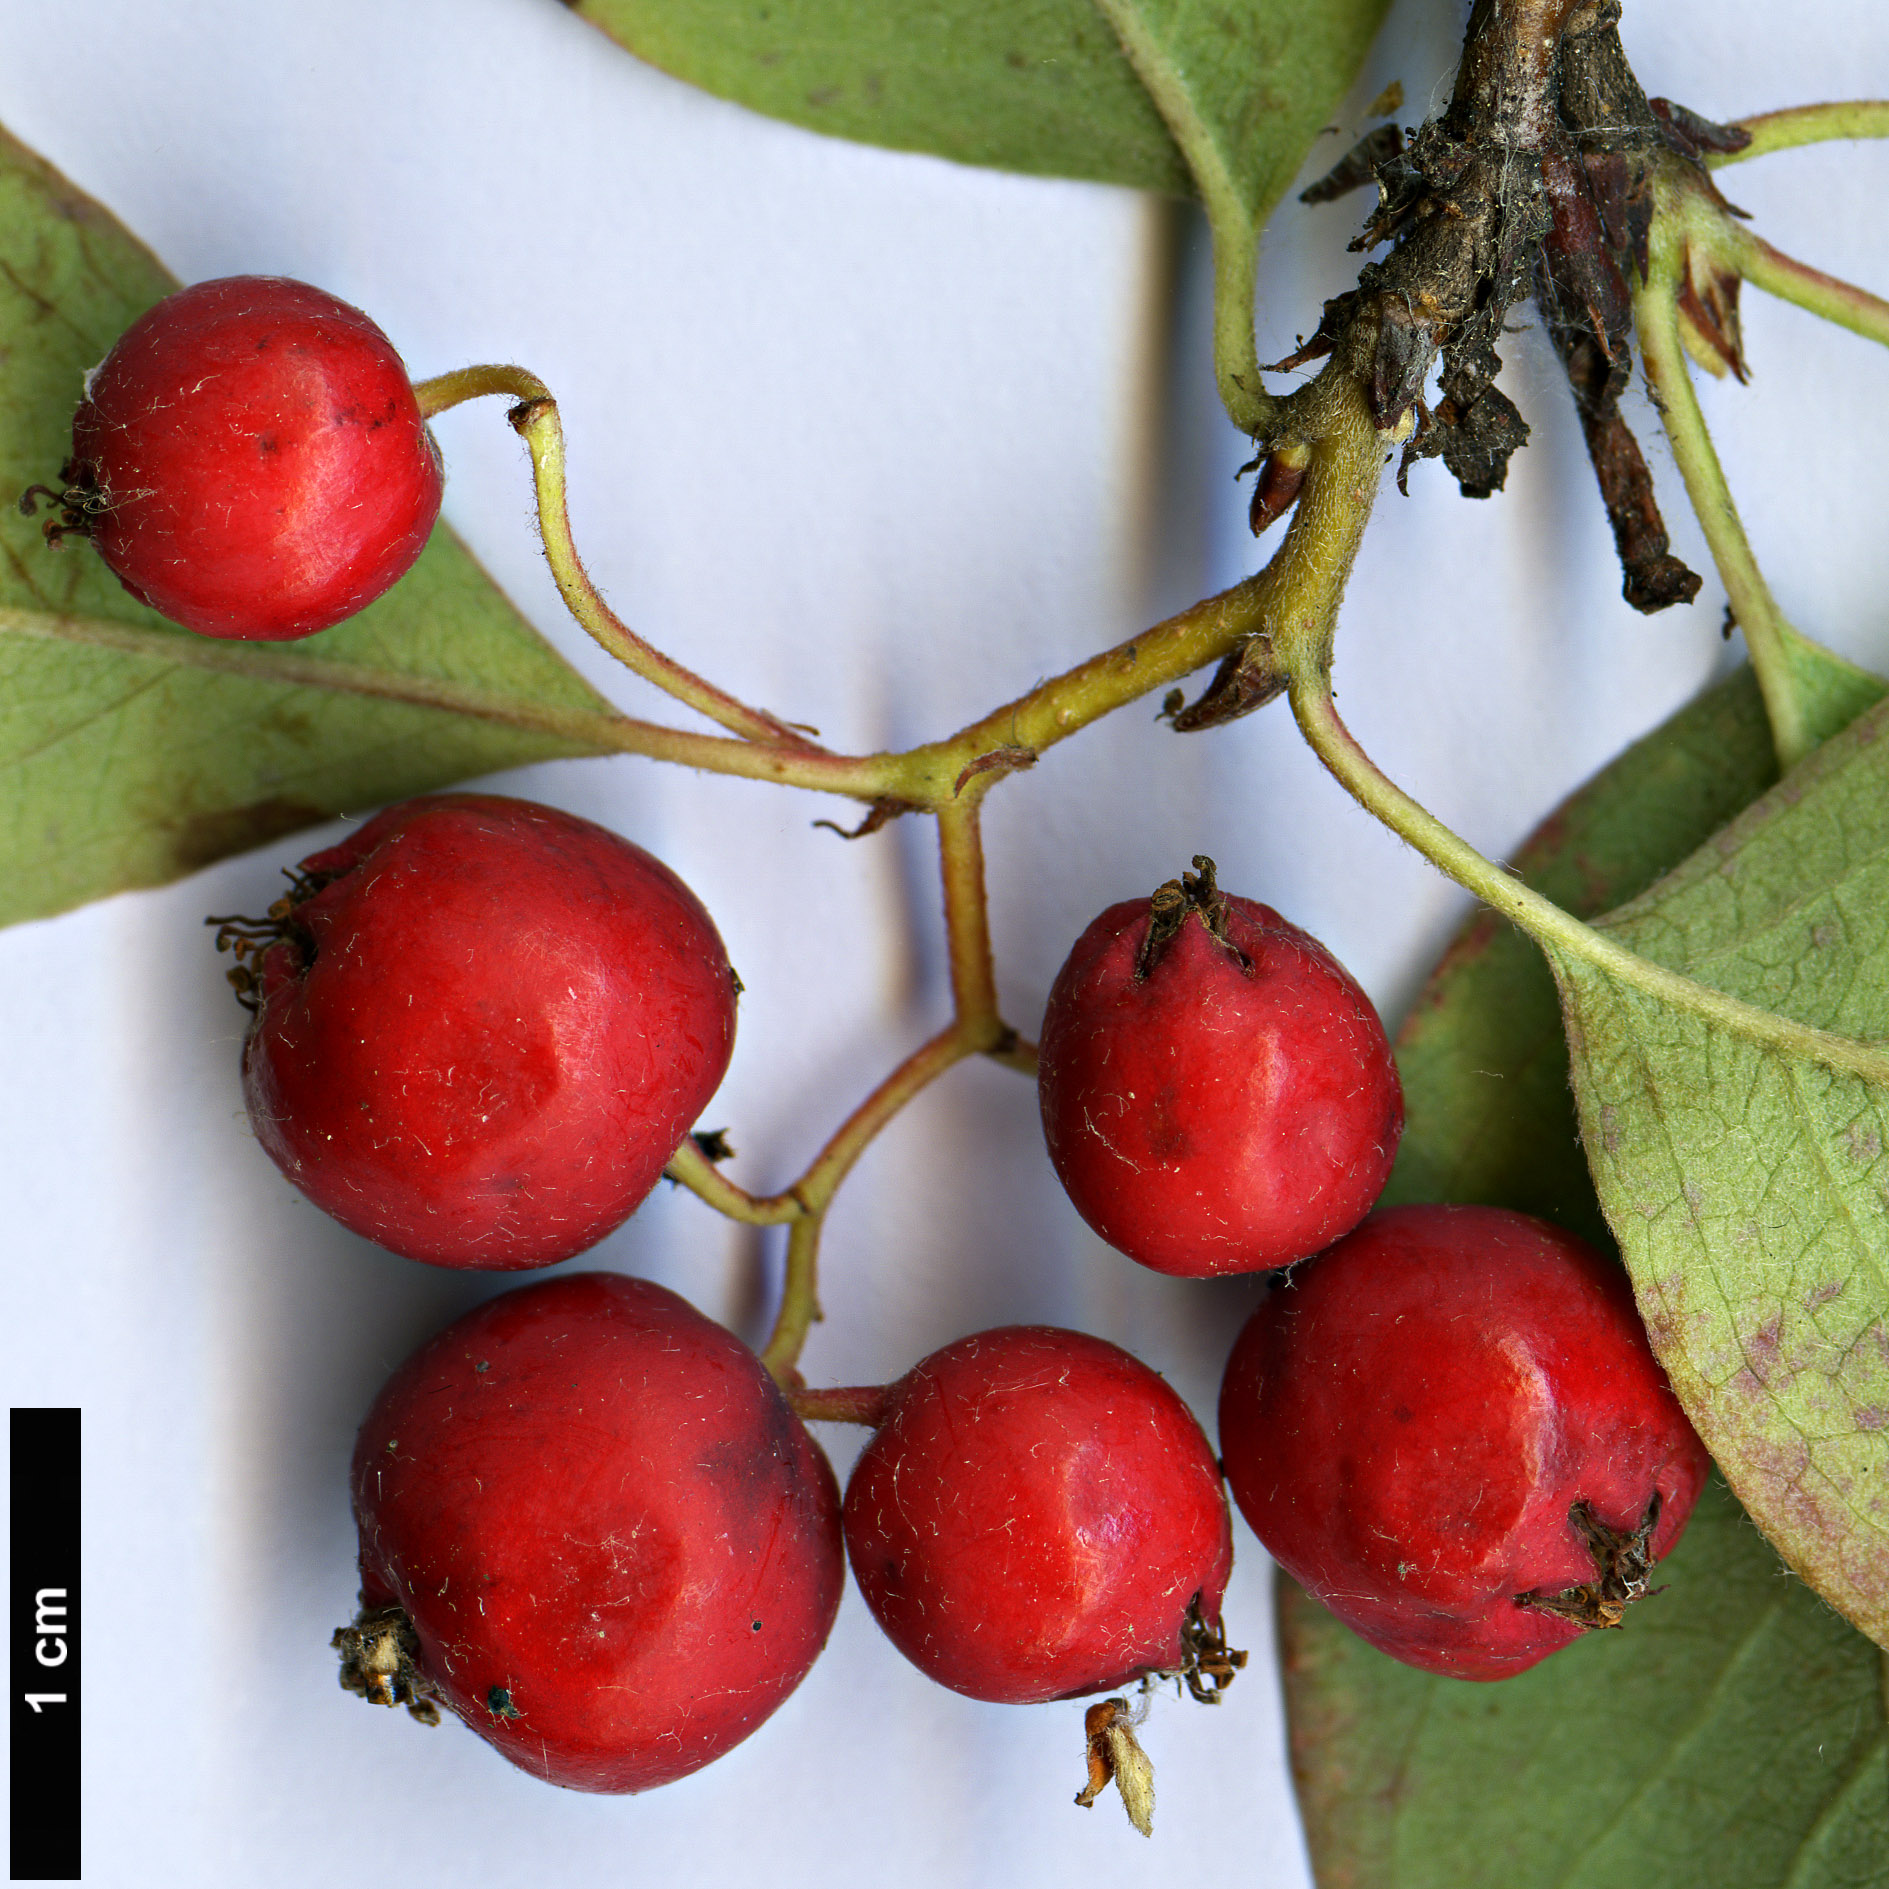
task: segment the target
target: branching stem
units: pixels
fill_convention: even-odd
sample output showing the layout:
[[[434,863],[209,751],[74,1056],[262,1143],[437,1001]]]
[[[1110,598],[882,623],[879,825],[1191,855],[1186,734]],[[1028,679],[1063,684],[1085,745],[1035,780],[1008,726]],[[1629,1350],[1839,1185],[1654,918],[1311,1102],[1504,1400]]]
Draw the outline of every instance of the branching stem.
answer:
[[[563,437],[555,403],[536,377],[517,367],[477,367],[438,377],[418,389],[429,418],[465,400],[498,394],[515,400],[510,418],[531,449],[545,552],[567,606],[598,642],[627,666],[727,728],[738,738],[694,736],[598,712],[560,716],[575,744],[624,746],[717,771],[751,774],[935,815],[954,1013],[951,1025],[902,1062],[843,1123],[798,1181],[781,1193],[755,1196],[726,1178],[691,1139],[678,1148],[665,1171],[716,1210],[745,1225],[789,1227],[782,1303],[762,1360],[781,1382],[798,1384],[797,1361],[818,1309],[817,1258],[825,1214],[841,1182],[876,1135],[916,1094],[955,1063],[980,1052],[1033,1076],[1037,1053],[1000,1016],[990,940],[981,829],[982,800],[999,778],[1033,764],[1039,752],[1116,709],[1262,637],[1316,661],[1329,659],[1333,617],[1375,496],[1381,450],[1355,377],[1335,364],[1286,404],[1309,459],[1297,512],[1273,560],[1258,575],[1041,685],[950,738],[900,754],[853,757],[833,754],[770,715],[749,708],[653,649],[621,624],[595,591],[571,538],[565,494]],[[467,692],[357,670],[352,680],[367,691],[468,709]],[[483,705],[498,718],[537,726],[545,712],[496,702]],[[315,664],[309,682],[339,665]]]
[[[978,1046],[956,1022],[903,1061],[852,1113],[790,1192],[805,1209],[794,1221],[789,1236],[782,1300],[771,1336],[760,1354],[763,1364],[780,1382],[791,1382],[809,1330],[820,1317],[817,1293],[817,1254],[824,1215],[841,1182],[874,1138],[911,1099],[958,1061],[975,1052]]]
[[[690,1138],[667,1163],[666,1174],[727,1217],[748,1225],[790,1226],[781,1307],[761,1360],[782,1383],[797,1384],[797,1362],[812,1324],[819,1319],[817,1261],[824,1216],[842,1182],[873,1139],[910,1100],[956,1062],[980,1052],[1033,1074],[1035,1052],[1003,1020],[998,1010],[988,924],[978,808],[991,776],[973,781],[959,801],[938,811],[940,859],[954,1007],[953,1023],[906,1059],[851,1114],[793,1186],[776,1195],[751,1195],[723,1176]]]
[[[1259,379],[1251,325],[1252,230],[1212,140],[1181,113],[1179,135],[1214,213],[1217,270],[1216,357],[1224,400],[1243,427],[1283,439],[1307,460],[1297,508],[1275,558],[1256,576],[1038,686],[951,737],[896,754],[837,756],[776,716],[751,708],[655,650],[610,612],[585,570],[569,531],[562,428],[549,390],[522,368],[477,367],[438,377],[417,390],[429,418],[464,400],[501,393],[532,456],[545,553],[567,607],[606,651],[736,737],[696,737],[595,713],[571,720],[571,737],[849,795],[886,809],[935,815],[954,1020],[890,1073],[836,1131],[797,1182],[777,1195],[752,1195],[722,1175],[692,1139],[669,1162],[668,1175],[734,1221],[789,1228],[781,1307],[762,1357],[804,1417],[877,1423],[887,1386],[804,1390],[797,1363],[818,1308],[817,1257],[825,1215],[841,1183],[874,1138],[911,1099],[958,1061],[982,1052],[1033,1074],[1036,1054],[1003,1020],[997,1002],[981,831],[982,800],[997,780],[1113,710],[1224,658],[1288,680],[1294,712],[1314,751],[1360,802],[1444,871],[1551,949],[1587,961],[1623,983],[1776,1046],[1883,1079],[1889,1059],[1874,1049],[1787,1023],[1643,960],[1511,878],[1378,772],[1338,719],[1329,684],[1336,613],[1380,482],[1384,447],[1365,382],[1376,327],[1359,324],[1313,383],[1284,400],[1266,393]],[[1733,224],[1697,185],[1663,187],[1636,313],[1648,378],[1759,676],[1782,766],[1790,767],[1811,745],[1789,660],[1792,633],[1758,571],[1701,416],[1683,357],[1677,308],[1691,242],[1704,242],[1761,287],[1888,343],[1889,304],[1794,262]],[[1547,135],[1553,63],[1572,0],[1519,0],[1501,34],[1474,35],[1460,84],[1475,92],[1487,114],[1516,118],[1539,145]],[[1752,121],[1750,154],[1825,137],[1889,135],[1889,105],[1814,108]],[[1134,14],[1103,0],[1146,84],[1164,99],[1159,48],[1136,39]]]
[[[1257,637],[1326,636],[1366,522],[1377,482],[1377,446],[1355,377],[1334,363],[1280,408],[1310,454],[1303,493],[1279,550],[1263,571],[1035,687],[955,734],[904,752],[852,757],[831,752],[773,716],[751,709],[660,653],[617,620],[595,591],[572,542],[564,494],[563,438],[555,404],[534,375],[502,365],[467,368],[419,385],[423,408],[430,415],[472,398],[498,393],[518,400],[511,417],[532,452],[546,554],[566,604],[594,639],[633,670],[741,736],[736,742],[607,717],[613,746],[631,746],[693,766],[922,809],[944,810],[1129,702],[1183,679]]]
[[[1816,744],[1788,656],[1787,638],[1792,634],[1756,562],[1698,403],[1678,331],[1678,297],[1686,278],[1688,243],[1701,233],[1709,241],[1716,231],[1694,232],[1695,220],[1719,215],[1701,193],[1662,185],[1650,237],[1647,276],[1634,292],[1635,316],[1647,378],[1676,462],[1746,643],[1764,702],[1781,771],[1792,767]]]
[[[427,383],[420,391],[426,413],[493,392],[515,400],[510,418],[531,449],[546,555],[568,607],[597,642],[634,670],[738,736],[708,738],[695,764],[737,771],[730,752],[766,759],[775,778],[849,794],[885,809],[935,815],[953,1005],[953,1022],[897,1066],[849,1116],[791,1188],[754,1196],[723,1176],[691,1139],[669,1163],[668,1174],[723,1214],[748,1225],[789,1227],[781,1306],[761,1359],[807,1415],[874,1423],[883,1408],[883,1386],[806,1392],[797,1363],[818,1310],[818,1251],[826,1213],[840,1185],[874,1138],[911,1099],[956,1063],[979,1052],[1033,1072],[1035,1054],[1002,1019],[996,994],[981,832],[982,800],[999,778],[1032,765],[1043,750],[1127,703],[1233,654],[1289,681],[1294,712],[1314,751],[1360,801],[1444,871],[1555,951],[1588,961],[1624,983],[1776,1046],[1880,1077],[1889,1073],[1884,1054],[1762,1013],[1638,957],[1502,872],[1382,775],[1344,729],[1329,695],[1335,618],[1381,478],[1384,447],[1367,388],[1376,327],[1367,314],[1348,333],[1316,380],[1284,402],[1260,394],[1266,424],[1306,457],[1298,505],[1277,554],[1255,577],[1042,684],[951,737],[898,754],[836,756],[770,714],[749,708],[636,638],[601,601],[571,541],[557,405],[534,377],[512,368],[474,368]],[[1791,634],[1752,559],[1683,363],[1676,307],[1695,221],[1710,212],[1722,248],[1724,218],[1699,189],[1663,191],[1646,281],[1635,304],[1647,369],[1683,473],[1751,648],[1783,766],[1798,760],[1810,745],[1787,657]],[[1740,232],[1749,274],[1767,273],[1808,306],[1818,299],[1865,332],[1889,333],[1889,307],[1806,270]],[[1224,392],[1230,365],[1241,382],[1250,363],[1250,314],[1220,336]],[[1543,48],[1556,45],[1568,0],[1527,0]]]

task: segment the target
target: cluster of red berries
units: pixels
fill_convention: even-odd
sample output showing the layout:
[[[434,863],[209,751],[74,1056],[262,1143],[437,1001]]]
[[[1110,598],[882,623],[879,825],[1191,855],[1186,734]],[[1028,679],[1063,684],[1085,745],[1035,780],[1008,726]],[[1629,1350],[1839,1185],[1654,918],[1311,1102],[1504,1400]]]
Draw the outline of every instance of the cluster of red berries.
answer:
[[[1201,858],[1182,879],[1103,913],[1078,940],[1051,993],[1039,1052],[1043,1128],[1054,1167],[1083,1218],[1122,1253],[1171,1275],[1269,1272],[1269,1291],[1234,1346],[1220,1399],[1221,1462],[1181,1399],[1127,1352],[1073,1331],[1007,1327],[948,1344],[881,1393],[843,1504],[823,1453],[753,1353],[670,1292],[615,1274],[572,1274],[497,1297],[438,1336],[395,1373],[363,1426],[353,1466],[363,1611],[339,1636],[345,1685],[430,1717],[444,1704],[515,1762],[558,1784],[635,1791],[687,1774],[750,1733],[791,1693],[827,1639],[846,1561],[888,1637],[941,1684],[995,1702],[1069,1698],[1171,1673],[1212,1699],[1237,1668],[1218,1619],[1233,1555],[1224,1479],[1264,1545],[1367,1640],[1428,1670],[1485,1680],[1521,1670],[1591,1628],[1616,1626],[1684,1525],[1708,1463],[1652,1357],[1619,1268],[1553,1227],[1497,1209],[1417,1207],[1373,1214],[1403,1128],[1397,1068],[1373,1006],[1327,950],[1267,907],[1224,893]],[[489,795],[439,795],[392,808],[302,864],[264,920],[219,920],[252,1021],[242,1059],[256,1135],[290,1181],[341,1222],[397,1253],[439,1265],[507,1270],[548,1265],[594,1246],[647,1196],[729,1065],[739,986],[709,915],[668,869],[626,841],[567,813]],[[361,607],[417,556],[439,504],[439,468],[403,369],[366,317],[300,285],[247,279],[186,290],[137,323],[89,382],[61,501],[130,589],[188,626],[225,636],[300,636]]]

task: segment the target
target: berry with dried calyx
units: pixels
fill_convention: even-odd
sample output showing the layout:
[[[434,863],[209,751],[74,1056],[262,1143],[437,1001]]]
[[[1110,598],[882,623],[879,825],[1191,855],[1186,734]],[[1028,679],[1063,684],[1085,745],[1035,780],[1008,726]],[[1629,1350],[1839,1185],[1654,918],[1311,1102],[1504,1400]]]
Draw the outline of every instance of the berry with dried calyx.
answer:
[[[1160,1272],[1197,1276],[1267,1269],[1302,1259],[1352,1228],[1374,1203],[1390,1173],[1402,1128],[1402,1092],[1385,1031],[1368,998],[1325,947],[1267,907],[1219,890],[1211,859],[1196,858],[1197,871],[1161,887],[1151,898],[1110,907],[1080,937],[1051,992],[1040,1041],[1040,1110],[1051,1160],[1074,1205],[1093,1229],[1118,1250]]]
[[[1622,1269],[1573,1236],[1524,1214],[1484,1207],[1412,1206],[1384,1211],[1271,1289],[1236,1342],[1222,1386],[1219,1438],[1234,1500],[1274,1559],[1346,1624],[1383,1651],[1428,1671],[1484,1681],[1516,1674],[1594,1629],[1616,1628],[1686,1525],[1710,1463],[1651,1352]]]
[[[547,806],[489,795],[426,796],[383,811],[341,843],[303,860],[290,893],[263,922],[212,920],[242,960],[233,976],[255,1012],[242,1057],[249,1116],[262,1147],[303,1194],[354,1231],[404,1256],[453,1267],[505,1270],[548,1265],[586,1250],[624,1221],[650,1191],[724,1075],[732,1050],[738,985],[712,921],[681,880],[650,855],[600,826]]]
[[[844,1583],[837,1486],[825,1458],[752,1352],[663,1287],[619,1275],[581,1272],[505,1293],[449,1327],[403,1363],[376,1400],[357,1441],[351,1482],[360,1541],[361,1615],[335,1636],[343,1686],[377,1703],[451,1711],[513,1763],[552,1783],[599,1793],[645,1791],[696,1771],[753,1732],[799,1684],[828,1638]]]
[[[903,1653],[937,1682],[983,1701],[1029,1703],[1115,1689],[1155,1672],[1181,1673],[1199,1698],[1213,1698],[1245,1657],[1227,1650],[1217,1624],[1232,1557],[1230,1522],[1218,1464],[1187,1406],[1156,1373],[1119,1348],[1081,1333],[1045,1327],[1006,1327],[966,1337],[925,1358],[891,1388],[880,1422],[847,1484],[844,1531],[856,1581],[879,1623]]]
[[[387,337],[365,314],[318,288],[283,278],[250,276],[198,283],[161,301],[131,326],[87,380],[60,493],[33,490],[61,506],[47,536],[85,535],[132,595],[177,623],[211,637],[259,640],[302,638],[353,615],[391,587],[418,558],[438,516],[443,488],[440,462],[405,369]]]

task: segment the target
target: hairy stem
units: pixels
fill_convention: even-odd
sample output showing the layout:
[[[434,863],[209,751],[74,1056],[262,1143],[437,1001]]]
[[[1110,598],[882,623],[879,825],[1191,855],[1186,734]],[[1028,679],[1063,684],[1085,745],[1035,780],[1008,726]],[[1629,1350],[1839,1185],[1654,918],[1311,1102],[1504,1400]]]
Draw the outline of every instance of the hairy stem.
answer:
[[[759,1355],[762,1365],[786,1389],[798,1386],[798,1360],[812,1326],[824,1316],[817,1298],[817,1259],[819,1239],[823,1228],[823,1213],[814,1212],[796,1222],[789,1233],[781,1303],[771,1335]]]
[[[1704,199],[1662,190],[1650,237],[1647,276],[1634,292],[1635,315],[1646,375],[1675,459],[1746,643],[1764,702],[1781,771],[1790,769],[1816,744],[1788,656],[1790,630],[1758,567],[1699,407],[1678,331],[1678,296],[1687,271],[1688,225],[1693,206]]]
[[[414,390],[423,418],[429,420],[465,401],[501,394],[516,403],[552,399],[549,389],[535,374],[519,366],[504,364],[482,364],[448,372],[415,384]]]
[[[977,1040],[979,1048],[1009,1048],[1016,1037],[999,1015],[993,954],[990,940],[980,816],[983,782],[974,783],[960,800],[938,809],[941,879],[954,1011],[958,1029]]]
[[[973,1053],[976,1047],[969,1033],[954,1023],[907,1057],[849,1116],[793,1189],[812,1212],[819,1213],[829,1204],[845,1176],[878,1133],[910,1100],[953,1065]]]
[[[571,536],[567,504],[564,440],[556,402],[539,377],[516,365],[488,364],[452,371],[415,385],[422,414],[429,419],[465,401],[500,394],[514,401],[509,421],[525,440],[532,458],[544,552],[563,600],[573,616],[603,649],[631,670],[740,737],[814,755],[826,752],[799,730],[763,711],[752,709],[669,658],[626,627],[606,605],[586,571]]]
[[[567,739],[578,750],[637,753],[695,768],[917,809],[953,806],[966,791],[965,777],[989,766],[996,777],[1028,764],[1037,753],[1125,705],[1219,660],[1275,619],[1294,620],[1321,609],[1335,575],[1340,586],[1356,541],[1330,500],[1304,502],[1272,562],[1256,575],[1038,685],[958,733],[905,752],[852,756],[832,752],[770,715],[748,708],[665,657],[620,623],[597,596],[572,542],[564,497],[563,444],[556,408],[535,376],[518,367],[481,366],[435,377],[416,389],[429,416],[494,393],[521,400],[512,417],[532,451],[546,552],[567,605],[599,643],[637,672],[733,731],[738,738],[692,733],[602,710],[567,709],[423,676],[296,654],[268,645],[226,643],[39,611],[0,610],[0,633],[81,642],[275,684],[327,689],[432,708]],[[1325,376],[1292,401],[1313,427],[1333,399]],[[1331,483],[1331,454],[1315,447],[1308,486]],[[1027,1045],[1014,1052],[1028,1066]]]
[[[1706,162],[1714,169],[1797,146],[1843,139],[1871,139],[1889,137],[1889,101],[1852,101],[1827,103],[1775,111],[1737,121],[1737,127],[1750,134],[1751,142],[1738,152],[1709,154]]]
[[[907,764],[925,759],[928,773],[899,777],[894,792],[938,794],[937,774],[955,762],[952,796],[935,801],[955,1015],[951,1025],[904,1062],[852,1115],[791,1192],[807,1211],[790,1233],[783,1301],[762,1359],[778,1379],[789,1380],[817,1311],[817,1258],[820,1222],[840,1182],[871,1140],[914,1095],[956,1062],[980,1051],[1033,1074],[1036,1055],[1003,1023],[997,1004],[988,929],[980,821],[981,799],[996,779],[1033,756],[1037,738],[1046,746],[1106,709],[1098,705],[1123,687],[1138,695],[1170,677],[1158,665],[1177,659],[1173,647],[1158,649],[1151,681],[1134,644],[1070,673],[1090,686],[1070,688],[1068,677],[976,726],[951,744],[901,757]],[[1266,571],[1240,588],[1274,643],[1310,671],[1328,671],[1335,613],[1371,508],[1381,470],[1382,446],[1356,376],[1333,365],[1305,393],[1317,395],[1305,411],[1314,442],[1304,490],[1286,541]],[[1168,642],[1198,633],[1199,610],[1175,622],[1188,625]],[[1163,625],[1143,641],[1162,642]]]
[[[1785,255],[1753,232],[1729,221],[1723,235],[1723,254],[1756,288],[1882,345],[1889,346],[1889,301]]]
[[[778,1379],[794,1371],[810,1325],[818,1319],[817,1260],[820,1225],[838,1187],[870,1142],[921,1090],[959,1060],[982,1051],[1010,1061],[1022,1046],[999,1014],[989,933],[980,822],[981,799],[993,776],[972,780],[961,798],[938,809],[940,864],[954,1010],[953,1024],[904,1061],[846,1121],[786,1197],[764,1202],[740,1196],[744,1219],[774,1213],[789,1196],[798,1212],[778,1212],[779,1219],[792,1218],[782,1304],[762,1360]],[[691,1175],[686,1157],[678,1177],[709,1199],[708,1186],[728,1184]]]
[[[620,621],[604,602],[585,569],[572,538],[567,507],[564,439],[555,401],[546,396],[521,402],[508,416],[532,455],[544,552],[564,603],[579,623],[604,650],[637,674],[739,736],[808,753],[824,752],[804,734],[766,712],[752,709],[662,654]]]
[[[740,1223],[759,1226],[793,1223],[804,1217],[808,1209],[793,1189],[771,1196],[753,1196],[726,1178],[690,1136],[685,1138],[663,1170],[668,1179],[688,1189],[720,1213]]]
[[[1540,945],[1588,963],[1622,985],[1704,1019],[1770,1049],[1809,1059],[1876,1084],[1889,1083],[1889,1051],[1792,1022],[1644,959],[1544,898],[1473,848],[1384,775],[1363,751],[1337,714],[1326,676],[1295,680],[1291,692],[1292,709],[1307,740],[1327,768],[1364,807],[1452,879],[1523,929]]]
[[[1337,613],[1381,484],[1386,438],[1375,428],[1366,387],[1347,363],[1334,358],[1307,390],[1307,420],[1316,430],[1289,536],[1262,577],[1278,573],[1265,601],[1264,629],[1270,638],[1274,661],[1285,674],[1324,672],[1330,667]]]
[[[919,805],[939,806],[955,799],[966,770],[996,753],[1031,758],[1130,702],[1173,683],[1245,646],[1329,642],[1335,612],[1360,544],[1379,480],[1383,441],[1373,428],[1356,373],[1334,361],[1288,403],[1286,424],[1308,453],[1303,485],[1287,532],[1269,563],[1256,575],[1052,679],[946,740],[922,746],[885,762],[894,793]]]

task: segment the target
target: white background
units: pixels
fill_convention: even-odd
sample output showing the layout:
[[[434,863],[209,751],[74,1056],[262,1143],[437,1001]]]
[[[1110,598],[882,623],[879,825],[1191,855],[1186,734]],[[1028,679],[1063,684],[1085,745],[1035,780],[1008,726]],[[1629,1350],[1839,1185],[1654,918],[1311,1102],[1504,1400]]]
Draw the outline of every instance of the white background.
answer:
[[[107,204],[185,280],[249,271],[304,276],[369,309],[420,375],[487,358],[531,365],[562,400],[580,544],[621,613],[688,663],[853,750],[931,737],[1253,567],[1235,439],[1215,410],[1205,349],[1204,246],[1195,222],[1126,192],[990,174],[838,143],[747,115],[640,66],[551,0],[3,1],[0,120]],[[384,1256],[299,1201],[250,1140],[235,1079],[240,1025],[200,919],[265,903],[311,834],[196,877],[0,935],[9,1402],[85,1406],[86,1880],[103,1884],[332,1884],[364,1874],[532,1883],[1025,1884],[1307,1880],[1285,1774],[1265,1559],[1241,1524],[1229,1619],[1256,1657],[1221,1710],[1159,1703],[1147,1729],[1161,1796],[1152,1845],[1109,1803],[1081,1814],[1080,1706],[983,1707],[938,1690],[900,1661],[850,1591],[829,1651],[774,1722],[707,1772],[634,1801],[556,1792],[510,1769],[456,1724],[431,1732],[341,1694],[326,1641],[355,1594],[345,1472],[354,1429],[384,1375],[416,1342],[499,1285]],[[1489,851],[1506,851],[1564,791],[1723,667],[1720,589],[1651,621],[1628,612],[1570,410],[1539,334],[1511,341],[1507,380],[1537,431],[1502,497],[1469,505],[1434,461],[1383,498],[1344,612],[1338,676],[1350,725],[1390,771]],[[734,1069],[706,1119],[733,1132],[736,1178],[763,1189],[790,1179],[851,1102],[947,1014],[929,830],[914,820],[853,846],[809,825],[831,805],[623,759],[543,767],[490,783],[607,820],[672,863],[714,911],[747,986]],[[997,792],[987,818],[1000,979],[1008,1015],[1030,1033],[1063,953],[1093,913],[1212,853],[1226,882],[1321,933],[1394,1018],[1465,904],[1317,773],[1281,705],[1222,732],[1183,740],[1134,707]],[[1134,1347],[1211,1419],[1218,1372],[1252,1288],[1163,1282],[1100,1246],[1063,1201],[1044,1158],[1028,1084],[979,1066],[951,1074],[869,1153],[832,1215],[812,1382],[882,1381],[965,1330],[1018,1319],[1072,1323]],[[1889,364],[1862,342],[1749,297],[1754,386],[1705,394],[1747,518],[1786,610],[1857,659],[1889,664],[1879,452]],[[1871,5],[1747,0],[1631,0],[1627,36],[1646,84],[1714,115],[1889,89],[1889,34]],[[634,713],[657,706],[564,622],[535,550],[523,451],[493,402],[442,419],[450,520],[535,622]],[[1732,172],[1727,187],[1786,248],[1885,288],[1884,153],[1837,148]],[[588,1261],[658,1277],[754,1341],[767,1330],[779,1253],[666,1188]],[[1277,358],[1346,280],[1365,196],[1281,217],[1265,247],[1261,358]],[[1402,78],[1412,122],[1447,79],[1459,18],[1455,0],[1404,0],[1341,117],[1348,136],[1385,81]],[[1648,423],[1680,551],[1706,567]],[[826,1433],[843,1477],[859,1433]]]

